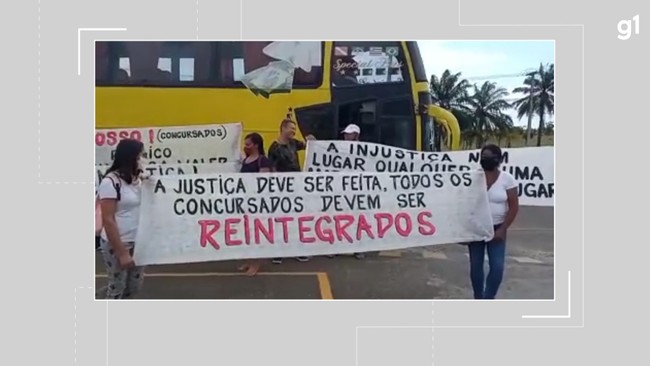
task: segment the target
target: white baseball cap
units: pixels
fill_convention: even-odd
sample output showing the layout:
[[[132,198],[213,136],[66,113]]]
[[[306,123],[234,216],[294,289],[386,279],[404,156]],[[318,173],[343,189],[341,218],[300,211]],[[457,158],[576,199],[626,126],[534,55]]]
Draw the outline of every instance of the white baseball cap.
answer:
[[[346,128],[341,132],[344,134],[350,134],[355,133],[360,134],[361,131],[359,126],[355,124],[350,124],[346,126]]]

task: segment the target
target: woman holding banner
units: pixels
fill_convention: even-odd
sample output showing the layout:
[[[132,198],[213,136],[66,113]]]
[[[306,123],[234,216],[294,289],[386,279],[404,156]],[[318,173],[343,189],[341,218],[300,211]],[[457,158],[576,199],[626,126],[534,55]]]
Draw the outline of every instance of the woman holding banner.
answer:
[[[257,133],[251,133],[245,137],[243,150],[245,155],[240,172],[243,173],[264,173],[272,171],[272,162],[265,156],[264,143],[262,136]],[[245,271],[247,276],[254,276],[259,270],[261,264],[261,260],[255,260],[239,267],[239,270]]]
[[[494,238],[489,241],[473,242],[469,244],[470,276],[475,299],[494,299],[502,281],[505,265],[506,236],[508,228],[516,218],[519,206],[518,191],[518,186],[513,176],[507,172],[499,169],[502,159],[502,151],[498,146],[490,144],[485,146],[481,152],[481,166],[485,173],[488,193],[488,199],[494,227]],[[484,277],[484,258],[487,249],[489,264],[489,272],[486,280]]]
[[[144,268],[136,266],[133,257],[135,239],[138,227],[141,196],[140,175],[142,171],[140,167],[140,161],[144,148],[143,143],[133,139],[124,139],[117,144],[112,164],[101,181],[98,188],[98,197],[101,210],[102,226],[100,244],[101,250],[108,276],[108,282],[106,298],[111,299],[121,299],[128,298],[134,295],[141,289],[144,278]]]

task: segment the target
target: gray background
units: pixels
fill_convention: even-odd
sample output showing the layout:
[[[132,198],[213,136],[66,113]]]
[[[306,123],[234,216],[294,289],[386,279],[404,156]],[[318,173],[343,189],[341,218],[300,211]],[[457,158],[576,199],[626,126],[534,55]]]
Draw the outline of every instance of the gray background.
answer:
[[[626,336],[629,328],[649,325],[642,297],[647,294],[647,240],[639,240],[645,221],[626,206],[646,208],[648,200],[643,164],[637,164],[645,146],[647,114],[639,114],[645,105],[648,58],[640,51],[645,29],[628,41],[618,41],[616,24],[641,12],[638,2],[620,1],[598,4],[547,0],[543,2],[462,0],[460,15],[458,1],[401,1],[389,4],[328,0],[319,7],[303,1],[125,1],[83,1],[23,0],[1,2],[3,94],[0,116],[3,126],[1,149],[5,167],[2,178],[2,312],[3,349],[0,364],[22,365],[61,364],[97,365],[254,364],[311,365],[464,365],[476,362],[488,365],[528,365],[565,364],[597,360],[603,363],[642,364],[643,337]],[[441,39],[555,39],[557,80],[556,131],[556,301],[328,301],[175,301],[102,302],[93,300],[94,251],[89,242],[92,234],[94,127],[93,39],[206,39],[329,39],[336,38]],[[79,27],[127,27],[127,32],[81,32],[81,76],[77,76],[77,36]],[[583,151],[589,146],[592,168],[584,176]],[[521,319],[526,315],[567,315],[563,318]],[[588,276],[584,279],[583,252]],[[570,298],[567,272],[571,271]]]

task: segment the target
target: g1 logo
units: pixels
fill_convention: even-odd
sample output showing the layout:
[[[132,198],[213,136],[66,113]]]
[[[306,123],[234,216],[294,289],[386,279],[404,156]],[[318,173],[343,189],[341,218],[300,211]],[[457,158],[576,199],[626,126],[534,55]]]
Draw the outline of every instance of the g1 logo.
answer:
[[[630,20],[623,20],[619,21],[618,26],[618,39],[623,40],[627,40],[631,38],[633,34],[639,35],[640,27],[639,19],[639,15],[637,14]],[[634,30],[632,27],[634,24]]]

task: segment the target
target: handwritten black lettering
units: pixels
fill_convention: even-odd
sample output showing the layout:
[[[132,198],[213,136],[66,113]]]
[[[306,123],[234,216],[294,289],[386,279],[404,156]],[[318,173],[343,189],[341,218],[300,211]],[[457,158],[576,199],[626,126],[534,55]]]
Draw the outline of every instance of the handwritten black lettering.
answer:
[[[280,197],[273,196],[269,197],[251,197],[245,198],[241,197],[193,198],[179,198],[175,200],[173,209],[176,214],[180,216],[185,215],[224,215],[261,214],[273,214],[280,213],[291,214],[300,213],[304,211],[303,197]]]
[[[554,183],[539,184],[533,183],[519,183],[518,187],[519,197],[523,196],[533,198],[552,198],[554,195]]]
[[[469,163],[479,163],[480,161],[480,151],[476,152],[473,152],[469,153],[468,160]],[[502,156],[502,164],[508,164],[509,162],[509,154],[507,151],[503,151]]]
[[[426,174],[407,174],[403,175],[390,175],[393,184],[393,188],[397,190],[411,190],[425,188],[430,188],[432,185],[432,180],[430,176]]]
[[[246,211],[251,214],[272,214],[280,212],[287,214],[290,213],[300,213],[304,211],[303,197],[298,196],[293,198],[289,197],[280,197],[272,196],[270,197],[251,197],[247,199],[247,206]]]
[[[424,192],[417,192],[415,193],[404,193],[398,194],[397,198],[398,202],[398,206],[401,208],[422,208],[426,207],[426,206],[423,200],[424,196]]]
[[[337,150],[336,144],[332,142],[333,143],[330,143],[327,149],[327,152],[332,152],[339,153],[338,148]]]
[[[305,191],[309,193],[316,192],[322,193],[327,192],[333,192],[332,184],[335,178],[331,176],[325,176],[321,175],[319,176],[308,176],[304,178],[304,185]]]
[[[353,191],[379,191],[384,190],[379,179],[376,175],[369,175],[359,174],[357,175],[346,175],[342,177],[341,183],[341,187],[342,191],[346,192]]]
[[[415,164],[412,162],[401,161],[381,160],[376,161],[376,166],[375,170],[378,172],[410,172],[414,170]]]
[[[472,168],[468,165],[445,164],[441,164],[423,163],[420,167],[420,171],[425,172],[451,172],[466,171],[470,171]]]
[[[156,165],[145,166],[144,169],[149,175],[179,175],[194,174],[198,174],[198,168],[196,165],[192,165],[188,166],[191,170],[186,170],[186,168],[174,166],[170,166],[162,164]]]
[[[381,204],[380,195],[355,194],[357,195],[343,195],[321,196],[322,208],[323,212],[330,210],[332,208],[337,212],[343,212],[351,210],[355,211],[372,210],[376,210],[381,209]]]
[[[315,167],[332,168],[336,170],[344,170],[365,171],[365,160],[359,157],[355,157],[336,155],[325,154],[321,154],[313,153],[311,163]]]
[[[535,166],[531,167],[527,166],[504,166],[502,170],[507,171],[517,180],[539,180],[543,182],[544,178],[539,167]]]
[[[366,158],[367,157],[372,157],[384,159],[389,159],[393,158],[397,160],[415,161],[438,162],[452,162],[450,155],[448,153],[428,152],[423,152],[400,149],[389,146],[375,144],[359,143],[355,143],[349,145],[349,154]]]
[[[228,161],[227,157],[211,157],[207,158],[189,159],[184,160],[186,161],[178,160],[178,164],[204,164],[208,163],[210,164],[217,163],[221,164],[229,162]]]
[[[167,147],[163,148],[154,147],[153,145],[149,145],[147,149],[143,152],[143,158],[146,159],[161,159],[165,158],[167,159],[171,158],[172,154],[172,150],[171,149]]]
[[[460,174],[456,173],[453,173],[448,175],[450,184],[455,187],[458,187],[462,185],[466,187],[470,187],[472,182],[471,178],[471,174],[469,173],[464,173]]]
[[[183,194],[192,195],[196,194],[200,195],[205,194],[217,195],[244,194],[247,192],[242,178],[226,177],[224,178],[220,175],[214,178],[187,178],[179,179],[177,187],[174,188],[174,192],[178,194]]]
[[[258,176],[256,180],[257,182],[257,193],[294,193],[294,186],[295,176],[284,176]]]
[[[157,194],[160,190],[164,194],[166,193],[166,189],[163,183],[162,184],[162,180],[158,179],[154,188],[154,194]]]

